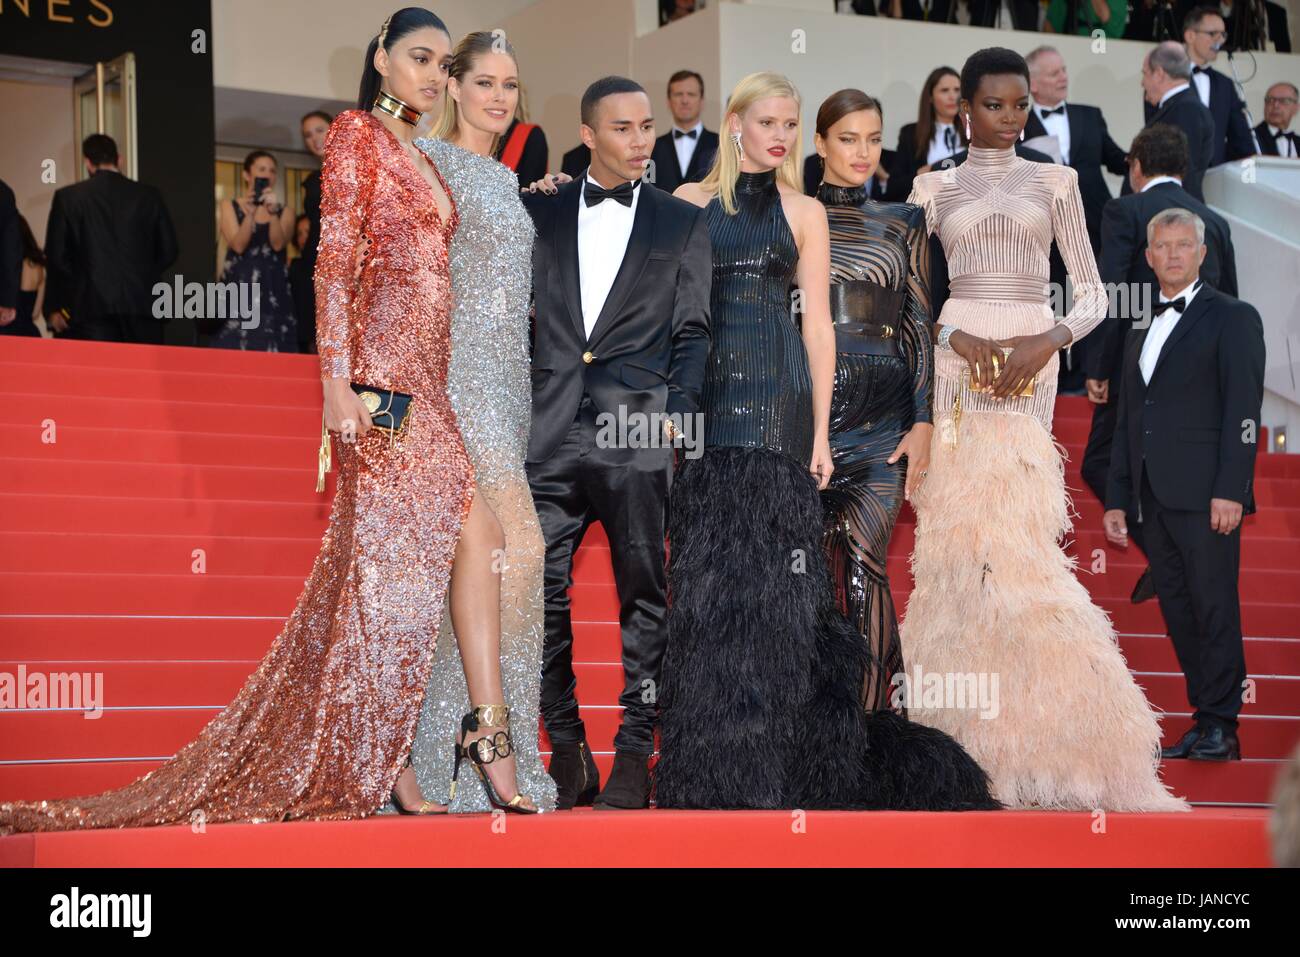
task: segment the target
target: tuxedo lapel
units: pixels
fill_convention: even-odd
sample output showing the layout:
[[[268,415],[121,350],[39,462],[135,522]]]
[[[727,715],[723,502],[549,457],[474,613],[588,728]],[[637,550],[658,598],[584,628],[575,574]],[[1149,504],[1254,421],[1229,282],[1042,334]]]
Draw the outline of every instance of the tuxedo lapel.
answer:
[[[1025,133],[1025,138],[1030,139],[1046,135],[1046,130],[1036,110],[1031,108],[1026,122]]]
[[[581,195],[586,174],[585,170],[581,177],[559,190],[557,200],[559,207],[555,223],[554,248],[565,303],[580,340],[587,339],[581,305],[578,247],[578,204],[582,202]]]
[[[1157,359],[1151,375],[1151,383],[1155,380],[1171,351],[1178,343],[1210,309],[1215,294],[1214,289],[1202,280],[1201,286],[1194,299],[1182,315],[1163,345]]]
[[[706,129],[701,128],[696,145],[691,157],[684,182],[689,181],[697,181],[701,178],[702,164],[707,160],[711,165],[713,156],[716,151],[716,146],[710,146],[711,137]]]
[[[652,244],[658,196],[655,190],[642,183],[638,188],[640,194],[625,254],[589,339],[589,344],[594,346],[609,327],[643,272]]]
[[[1065,114],[1070,141],[1070,159],[1065,165],[1075,166],[1075,160],[1084,153],[1080,148],[1083,143],[1083,128],[1078,116],[1077,108],[1072,108],[1067,102]]]

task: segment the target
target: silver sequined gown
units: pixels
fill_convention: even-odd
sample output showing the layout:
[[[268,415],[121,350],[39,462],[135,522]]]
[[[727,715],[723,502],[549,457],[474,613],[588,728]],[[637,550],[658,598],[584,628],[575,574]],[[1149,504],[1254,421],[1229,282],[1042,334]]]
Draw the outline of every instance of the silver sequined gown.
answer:
[[[545,770],[538,751],[540,680],[543,639],[543,586],[544,542],[524,468],[531,413],[529,314],[533,223],[519,199],[517,176],[503,164],[437,139],[416,140],[440,170],[457,198],[460,224],[450,252],[453,304],[448,391],[466,448],[475,469],[478,491],[499,520],[505,536],[501,604],[501,665],[505,702],[512,708],[511,727],[516,753],[518,787],[544,812],[555,809],[555,784]],[[447,802],[452,771],[454,737],[470,705],[462,665],[449,614],[444,615],[412,755],[418,782],[427,800]],[[490,810],[483,788],[466,763],[451,811],[478,812]]]

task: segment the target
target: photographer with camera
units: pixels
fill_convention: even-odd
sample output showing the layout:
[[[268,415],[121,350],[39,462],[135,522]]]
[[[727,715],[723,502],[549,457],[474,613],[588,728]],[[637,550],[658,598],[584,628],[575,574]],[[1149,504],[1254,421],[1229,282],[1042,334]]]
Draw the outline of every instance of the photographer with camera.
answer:
[[[220,230],[227,247],[221,282],[238,285],[237,304],[258,303],[253,315],[207,316],[201,324],[202,331],[209,334],[211,346],[261,351],[298,352],[297,331],[288,278],[285,249],[294,227],[294,213],[276,196],[277,164],[272,154],[258,149],[244,159],[242,177],[247,192],[220,208]]]

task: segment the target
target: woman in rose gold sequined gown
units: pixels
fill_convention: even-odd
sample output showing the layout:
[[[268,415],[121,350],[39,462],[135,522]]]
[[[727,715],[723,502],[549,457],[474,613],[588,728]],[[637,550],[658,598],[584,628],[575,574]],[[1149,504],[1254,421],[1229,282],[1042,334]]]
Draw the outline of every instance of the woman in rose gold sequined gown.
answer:
[[[415,732],[445,601],[466,616],[470,636],[486,635],[477,622],[497,611],[495,597],[478,600],[464,593],[485,589],[495,520],[475,498],[474,475],[446,391],[450,344],[449,244],[459,221],[453,198],[436,167],[371,113],[353,109],[340,114],[329,130],[322,172],[322,229],[315,277],[320,361],[330,421],[366,417],[348,382],[396,389],[414,396],[408,431],[391,443],[385,433],[360,427],[354,442],[334,441],[338,480],[329,525],[306,586],[280,635],[235,699],[166,764],[121,789],[89,797],[0,804],[0,833],[173,824],[357,818],[376,812],[397,789],[403,806],[419,805],[413,772],[405,767]],[[450,39],[439,23],[388,30],[389,81],[409,70],[402,93],[426,110],[439,105]],[[477,667],[470,689],[491,688],[495,644],[483,639],[466,659]],[[510,767],[492,772],[499,790],[512,797]],[[500,703],[499,671],[495,691],[472,695],[475,705]],[[367,238],[370,252],[359,279],[354,265]],[[416,165],[417,156],[436,175],[439,191]],[[425,64],[403,55],[423,46]],[[408,92],[436,86],[435,98]]]

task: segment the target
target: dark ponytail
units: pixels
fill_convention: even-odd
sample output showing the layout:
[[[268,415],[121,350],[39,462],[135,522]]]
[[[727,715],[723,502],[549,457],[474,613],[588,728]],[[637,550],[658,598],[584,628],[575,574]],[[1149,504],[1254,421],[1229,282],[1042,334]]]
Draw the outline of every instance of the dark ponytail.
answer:
[[[384,50],[391,50],[396,41],[416,30],[431,27],[437,29],[450,36],[449,30],[441,19],[431,11],[418,7],[407,7],[399,10],[389,17],[369,44],[365,56],[358,96],[357,109],[369,111],[380,91],[383,78],[374,66],[374,59],[382,38]]]

